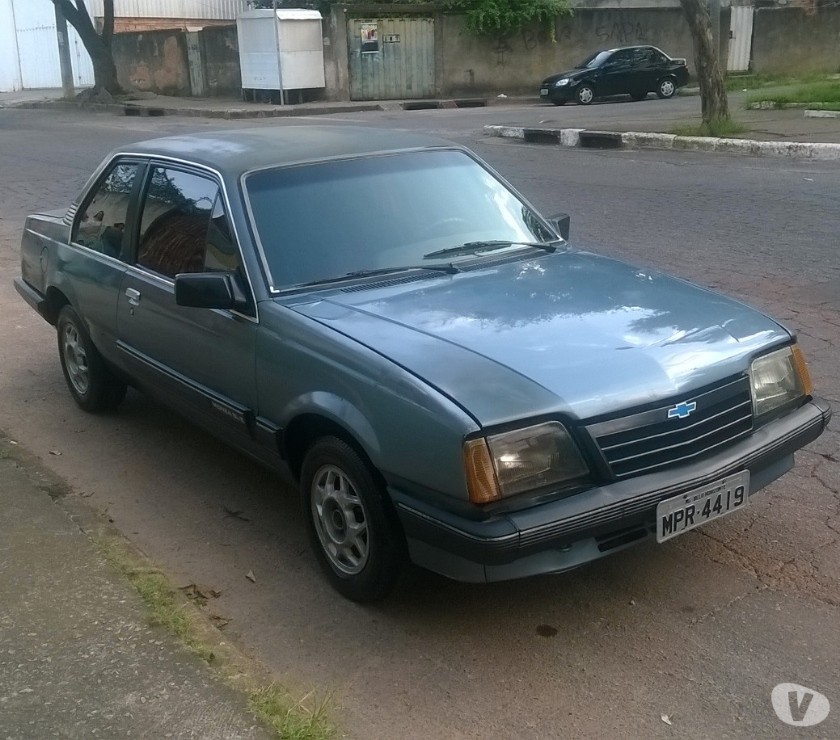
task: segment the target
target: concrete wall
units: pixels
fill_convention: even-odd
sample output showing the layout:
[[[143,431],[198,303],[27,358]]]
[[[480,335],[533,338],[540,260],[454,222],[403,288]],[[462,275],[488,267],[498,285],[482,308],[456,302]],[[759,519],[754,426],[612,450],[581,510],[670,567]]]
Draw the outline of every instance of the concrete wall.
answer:
[[[466,96],[473,94],[532,92],[546,75],[571,68],[594,51],[627,45],[650,44],[658,47],[671,56],[686,58],[693,72],[693,44],[680,8],[635,8],[630,10],[604,9],[577,9],[573,16],[559,19],[556,23],[554,42],[548,29],[542,26],[532,26],[505,40],[481,39],[466,33],[463,16],[454,15],[437,16],[442,27],[438,59],[443,68],[439,73],[441,95]]]
[[[238,96],[241,91],[241,82],[236,25],[207,26],[200,31],[187,33],[177,30],[114,34],[114,54],[120,83],[126,90],[146,91],[166,95],[188,96],[192,94],[200,96]]]
[[[201,53],[205,86],[204,94],[211,96],[228,95],[239,95],[241,90],[241,79],[238,46],[238,39],[236,25],[215,27],[205,27],[199,34],[201,45]]]
[[[113,41],[114,56],[120,84],[127,90],[139,90],[171,95],[190,95],[190,78],[185,37],[182,32],[157,31],[147,33],[115,34]]]
[[[801,8],[757,9],[754,18],[752,58],[753,62],[753,71],[763,73],[840,72],[840,8],[836,7],[818,8],[815,13],[809,14]]]

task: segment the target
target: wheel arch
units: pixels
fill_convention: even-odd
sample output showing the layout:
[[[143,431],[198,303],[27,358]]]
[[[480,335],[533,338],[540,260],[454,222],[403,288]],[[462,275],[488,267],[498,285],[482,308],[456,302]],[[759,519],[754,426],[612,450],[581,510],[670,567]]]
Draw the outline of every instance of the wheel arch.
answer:
[[[45,293],[44,310],[43,316],[51,325],[55,326],[58,320],[58,316],[62,308],[66,305],[70,305],[70,301],[66,295],[58,288],[54,286],[50,286]]]
[[[278,440],[281,453],[285,457],[294,478],[299,481],[304,458],[308,450],[317,439],[327,436],[333,436],[345,442],[357,452],[370,467],[374,474],[384,483],[373,457],[379,446],[372,427],[356,409],[351,423],[347,418],[339,418],[323,409],[309,409],[295,414],[284,427]]]

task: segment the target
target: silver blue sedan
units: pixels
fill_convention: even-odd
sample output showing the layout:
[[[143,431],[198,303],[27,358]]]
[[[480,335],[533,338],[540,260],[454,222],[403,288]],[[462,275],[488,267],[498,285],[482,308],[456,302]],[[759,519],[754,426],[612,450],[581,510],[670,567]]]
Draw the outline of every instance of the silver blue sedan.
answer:
[[[802,351],[790,331],[760,312],[697,286],[569,246],[567,216],[545,218],[473,153],[452,143],[415,135],[358,128],[304,126],[178,136],[138,144],[109,154],[68,209],[28,217],[17,291],[56,329],[59,357],[70,393],[83,411],[100,412],[117,408],[129,384],[153,395],[297,485],[316,557],[333,586],[352,600],[372,600],[388,594],[407,559],[459,581],[491,581],[564,571],[651,538],[661,542],[748,506],[751,496],[793,467],[793,452],[822,434],[831,408],[814,395]]]

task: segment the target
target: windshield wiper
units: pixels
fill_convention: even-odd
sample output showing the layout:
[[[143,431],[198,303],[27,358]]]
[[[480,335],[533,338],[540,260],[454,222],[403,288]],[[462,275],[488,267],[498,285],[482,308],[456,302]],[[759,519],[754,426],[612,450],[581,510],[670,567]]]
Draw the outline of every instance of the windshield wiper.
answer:
[[[431,259],[444,256],[453,256],[461,254],[469,254],[486,250],[516,246],[523,246],[539,248],[551,253],[557,250],[555,245],[563,241],[558,239],[551,242],[538,242],[494,240],[469,242],[456,246],[435,251],[424,255],[423,259]]]
[[[350,272],[340,276],[315,280],[294,286],[298,288],[340,282],[356,278],[369,277],[413,270],[420,270],[441,272],[447,274],[455,274],[461,271],[454,265],[449,263],[440,265],[422,265],[402,266],[359,270]]]

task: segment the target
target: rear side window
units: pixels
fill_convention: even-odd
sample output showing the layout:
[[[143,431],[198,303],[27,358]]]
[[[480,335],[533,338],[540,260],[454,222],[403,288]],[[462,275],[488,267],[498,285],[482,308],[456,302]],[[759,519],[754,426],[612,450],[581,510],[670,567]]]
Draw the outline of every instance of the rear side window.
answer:
[[[104,180],[92,197],[82,206],[80,218],[76,222],[72,241],[76,243],[112,257],[120,259],[124,258],[126,244],[124,238],[126,221],[131,194],[134,186],[138,168],[137,163],[118,163],[111,168]]]
[[[229,229],[219,186],[215,181],[204,176],[165,167],[154,167],[142,206],[137,258],[137,264],[171,279],[179,273],[212,271],[238,271],[240,264],[239,255]]]

